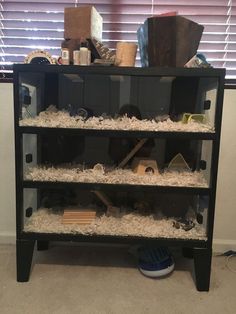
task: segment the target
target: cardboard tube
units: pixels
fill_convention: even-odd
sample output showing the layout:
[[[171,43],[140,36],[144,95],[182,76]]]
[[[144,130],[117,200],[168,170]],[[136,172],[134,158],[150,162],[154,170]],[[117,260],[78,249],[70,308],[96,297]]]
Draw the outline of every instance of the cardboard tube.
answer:
[[[135,65],[135,61],[137,49],[137,45],[135,43],[123,42],[118,42],[116,48],[116,56],[115,65],[122,66],[133,66]]]

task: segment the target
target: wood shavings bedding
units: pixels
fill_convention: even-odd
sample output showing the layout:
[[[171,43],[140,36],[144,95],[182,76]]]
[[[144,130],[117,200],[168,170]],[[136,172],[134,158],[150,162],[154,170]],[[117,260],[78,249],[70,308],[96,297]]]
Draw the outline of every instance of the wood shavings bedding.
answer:
[[[132,172],[132,170],[126,169],[112,169],[107,170],[104,166],[105,172],[94,169],[95,168],[82,170],[80,165],[77,167],[57,167],[59,168],[41,166],[29,168],[28,172],[25,176],[25,180],[36,181],[65,182],[97,183],[121,184],[142,185],[172,186],[195,187],[209,187],[202,173],[197,171],[193,172],[184,170],[178,171],[174,171],[166,170],[159,175],[147,174],[143,176]]]
[[[203,226],[196,223],[195,227],[189,231],[185,231],[182,229],[175,229],[173,226],[173,219],[169,218],[156,218],[152,215],[146,216],[133,212],[124,213],[121,218],[109,217],[105,215],[98,217],[89,225],[80,225],[76,224],[66,225],[62,224],[62,211],[55,212],[50,209],[42,208],[32,214],[32,216],[27,220],[24,228],[24,232],[56,233],[69,234],[98,235],[128,236],[147,237],[156,237],[184,239],[189,239],[206,240],[206,234]]]
[[[148,119],[139,120],[134,117],[130,118],[126,116],[123,116],[116,119],[110,118],[105,116],[96,117],[92,117],[85,121],[79,116],[70,116],[69,112],[63,111],[58,111],[55,106],[50,106],[46,111],[42,111],[38,116],[31,118],[25,118],[20,121],[20,126],[24,126],[58,128],[68,128],[85,129],[108,130],[145,131],[155,131],[178,132],[208,132],[213,133],[215,128],[208,124],[198,123],[193,121],[187,124],[183,124],[182,122],[175,122],[169,119],[164,121],[146,120]]]

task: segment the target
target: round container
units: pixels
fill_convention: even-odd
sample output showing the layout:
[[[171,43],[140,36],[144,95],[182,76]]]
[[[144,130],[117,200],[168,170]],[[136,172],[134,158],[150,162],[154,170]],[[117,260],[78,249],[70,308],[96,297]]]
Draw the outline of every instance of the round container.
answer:
[[[171,273],[174,269],[174,263],[173,258],[168,249],[160,247],[161,248],[150,248],[146,247],[148,248],[140,248],[138,252],[139,254],[139,268],[140,272],[146,276],[154,278],[165,276]]]
[[[156,278],[166,276],[171,273],[174,269],[174,263],[169,266],[165,268],[161,269],[151,270],[144,269],[140,267],[139,269],[142,274],[148,277],[152,278]]]
[[[61,52],[62,64],[65,65],[69,65],[69,49],[67,48],[62,48]]]
[[[80,65],[80,51],[78,50],[74,50],[73,53],[73,64],[76,65]]]

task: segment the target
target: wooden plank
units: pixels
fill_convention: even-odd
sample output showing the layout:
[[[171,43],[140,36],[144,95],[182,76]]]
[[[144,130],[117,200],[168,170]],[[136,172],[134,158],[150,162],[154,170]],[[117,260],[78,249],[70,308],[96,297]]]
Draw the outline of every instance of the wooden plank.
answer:
[[[95,217],[96,215],[96,213],[82,214],[68,213],[66,213],[62,216],[69,217],[67,216],[78,217]]]
[[[112,204],[111,200],[107,197],[105,193],[100,191],[93,191],[94,194],[103,202],[105,206],[110,207],[108,206],[112,206]]]
[[[91,212],[85,213],[79,213],[67,212],[63,214],[66,215],[73,215],[78,216],[85,215],[89,216],[87,215],[96,215],[96,212],[92,213],[94,212],[89,213]]]
[[[96,212],[95,210],[87,209],[81,209],[67,208],[69,209],[65,209],[63,214],[62,221],[63,224],[82,224],[80,225],[86,224],[90,224],[95,220],[96,216]]]
[[[85,215],[90,214],[94,214],[97,212],[95,211],[64,211],[65,214],[68,214],[66,213],[71,214],[87,214]]]
[[[66,217],[64,215],[63,219],[71,219],[82,220],[80,219],[94,220],[95,219],[95,215],[94,217],[76,217],[72,216]]]
[[[87,220],[80,221],[76,220],[63,220],[63,224],[69,223],[82,224],[89,224],[93,222],[93,220],[91,221],[92,220],[87,221]]]
[[[92,223],[95,219],[62,219],[62,223],[65,224],[88,224]]]
[[[97,212],[95,210],[87,209],[64,209],[64,212],[68,212],[79,213],[90,213]]]
[[[148,139],[146,138],[142,139],[136,144],[136,145],[129,153],[121,162],[118,166],[118,168],[123,168],[128,162],[138,151],[145,143]]]
[[[91,221],[95,220],[95,217],[91,218],[90,217],[88,218],[89,217],[79,218],[72,217],[66,218],[68,217],[63,217],[63,220],[72,220],[83,221],[81,220]]]
[[[65,210],[64,213],[77,214],[92,214],[97,212],[95,211],[73,211]]]

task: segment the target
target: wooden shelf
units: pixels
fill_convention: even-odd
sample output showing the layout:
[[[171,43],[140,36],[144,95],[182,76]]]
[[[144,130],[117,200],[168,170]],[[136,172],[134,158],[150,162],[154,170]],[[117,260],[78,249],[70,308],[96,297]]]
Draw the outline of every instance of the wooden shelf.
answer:
[[[82,136],[105,137],[118,137],[125,138],[123,137],[132,138],[151,138],[182,139],[205,140],[215,140],[215,133],[207,132],[180,132],[172,131],[168,132],[164,131],[128,131],[118,130],[86,129],[64,128],[52,128],[44,127],[24,126],[20,126],[16,129],[22,134],[37,134],[60,135],[75,135]]]
[[[202,187],[168,186],[147,185],[129,184],[121,184],[99,183],[75,182],[63,182],[39,181],[35,181],[23,180],[23,188],[31,188],[38,189],[47,188],[51,189],[56,188],[78,188],[86,190],[108,190],[131,191],[140,191],[141,188],[144,191],[149,192],[153,191],[163,193],[178,193],[200,195],[207,195],[211,192],[209,187]]]
[[[72,234],[50,233],[26,232],[22,231],[21,235],[22,239],[49,241],[64,241],[87,242],[91,242],[113,243],[136,244],[143,245],[152,243],[158,246],[177,246],[196,247],[203,248],[207,246],[207,240],[184,239],[168,238],[153,238],[145,237],[125,236],[103,235],[90,235]]]

